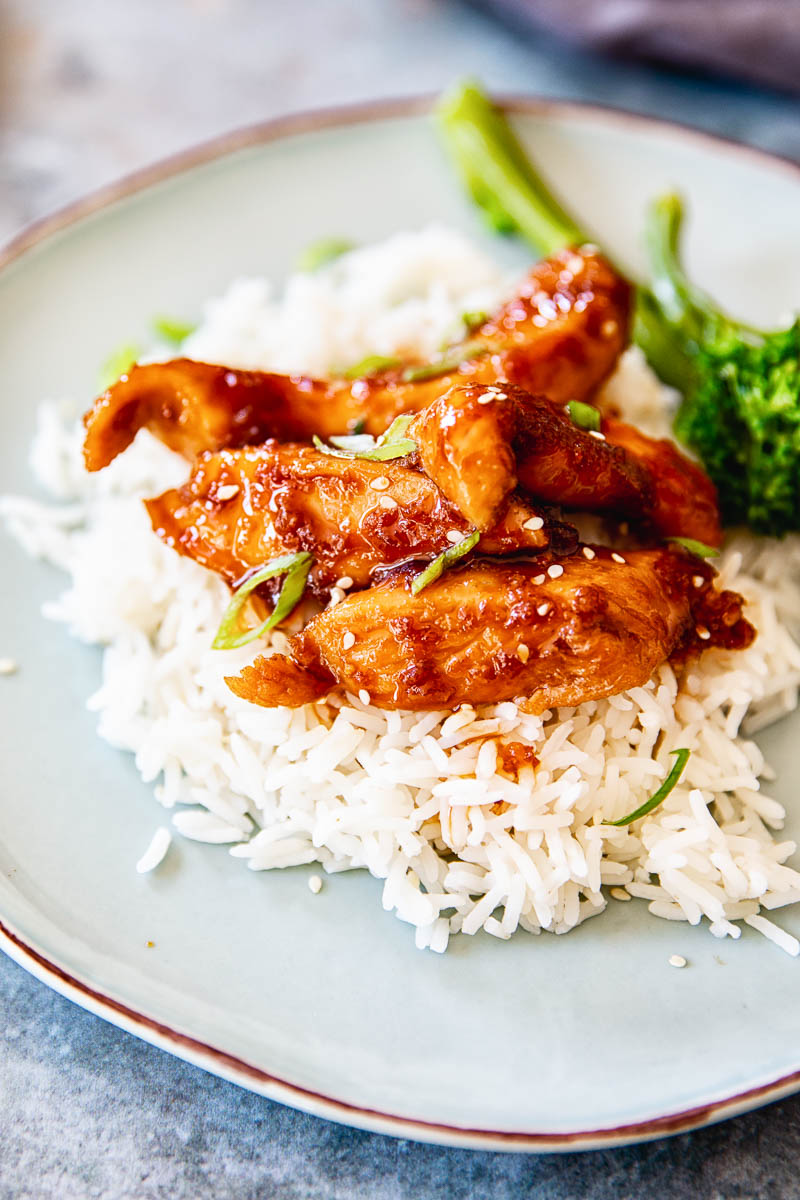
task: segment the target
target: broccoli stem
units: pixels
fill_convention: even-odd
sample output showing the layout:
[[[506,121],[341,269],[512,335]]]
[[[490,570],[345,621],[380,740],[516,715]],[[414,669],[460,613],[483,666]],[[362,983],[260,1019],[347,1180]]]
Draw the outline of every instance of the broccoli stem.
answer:
[[[506,119],[474,82],[465,82],[456,86],[442,97],[437,106],[436,113],[446,146],[468,191],[485,215],[492,231],[504,233],[518,232],[539,251],[547,255],[570,245],[576,245],[589,240],[555,199],[543,181],[536,173]]]
[[[680,262],[680,241],[684,212],[681,197],[675,194],[665,194],[653,201],[648,211],[645,228],[645,241],[653,277],[652,290],[663,319],[677,329],[691,349],[700,346],[704,339],[727,336],[761,340],[763,332],[750,325],[734,320],[722,311],[704,291],[690,282]]]
[[[436,114],[445,144],[468,192],[483,212],[492,230],[503,234],[518,233],[539,253],[549,254],[569,246],[576,246],[592,240],[555,198],[528,158],[506,119],[476,84],[468,81],[457,85],[438,102]],[[666,325],[658,300],[641,287],[637,289],[634,329],[634,338],[659,376],[674,387],[685,387],[690,369],[680,342]]]

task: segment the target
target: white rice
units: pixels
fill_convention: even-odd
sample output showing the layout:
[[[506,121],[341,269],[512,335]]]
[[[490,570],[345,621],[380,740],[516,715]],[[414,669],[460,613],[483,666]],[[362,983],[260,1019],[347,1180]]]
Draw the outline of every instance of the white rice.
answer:
[[[152,872],[162,862],[171,844],[172,836],[169,829],[162,825],[155,832],[147,849],[136,865],[137,872],[141,874]]]
[[[800,673],[800,537],[777,542],[736,534],[721,559],[721,583],[743,593],[760,636],[744,653],[708,652],[679,680],[666,662],[648,683],[612,698],[532,717],[510,702],[436,713],[383,712],[353,694],[297,710],[266,710],[236,699],[223,682],[265,646],[220,653],[209,648],[228,597],[215,576],[166,548],[152,533],[140,500],[185,477],[188,467],[146,433],[108,469],[92,477],[82,470],[77,412],[80,403],[43,406],[32,456],[35,473],[60,505],[7,497],[1,504],[7,523],[27,549],[70,573],[70,587],[44,610],[78,638],[105,646],[102,686],[90,700],[103,739],[134,752],[139,771],[184,837],[225,845],[254,871],[319,862],[328,873],[364,867],[383,882],[383,906],[416,927],[416,945],[443,952],[451,934],[484,931],[504,940],[518,930],[564,933],[603,910],[610,895],[642,897],[655,916],[698,924],[705,916],[714,937],[739,937],[742,920],[795,956],[799,943],[758,913],[800,900],[800,874],[786,865],[796,845],[777,838],[785,812],[760,786],[770,774],[755,743],[742,735],[796,708]],[[454,232],[435,227],[357,251],[321,273],[292,277],[279,298],[263,280],[241,280],[208,306],[204,322],[184,346],[187,354],[237,365],[323,372],[371,353],[430,352],[457,329],[461,311],[489,308],[509,285],[489,261]],[[671,398],[631,349],[608,387],[619,407],[653,433],[666,429]],[[604,825],[641,805],[665,777],[677,746],[692,751],[684,775],[661,807],[633,828]],[[532,747],[540,764],[511,779],[497,770],[497,742],[513,740]],[[139,862],[138,870],[153,869],[167,851],[169,832],[163,828]],[[270,644],[281,651],[286,635],[276,631]]]

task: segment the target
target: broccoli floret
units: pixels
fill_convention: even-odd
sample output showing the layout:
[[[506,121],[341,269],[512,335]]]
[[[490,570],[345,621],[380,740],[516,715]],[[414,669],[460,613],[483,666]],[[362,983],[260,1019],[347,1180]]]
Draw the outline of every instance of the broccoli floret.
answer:
[[[678,247],[683,208],[677,196],[665,196],[652,205],[647,229],[656,307],[673,344],[673,359],[685,369],[684,396],[675,420],[676,435],[696,451],[718,489],[723,517],[727,524],[745,523],[756,532],[777,535],[800,528],[800,320],[785,330],[763,332],[732,320],[719,310],[709,298],[689,283],[679,261]]]

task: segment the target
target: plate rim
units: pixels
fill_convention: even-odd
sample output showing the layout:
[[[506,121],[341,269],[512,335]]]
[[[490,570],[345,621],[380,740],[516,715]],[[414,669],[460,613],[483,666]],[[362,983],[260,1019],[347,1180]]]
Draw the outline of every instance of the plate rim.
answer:
[[[179,1058],[249,1090],[307,1113],[372,1132],[453,1147],[500,1151],[569,1152],[627,1145],[682,1133],[724,1120],[800,1091],[800,1069],[718,1100],[624,1125],[567,1132],[503,1131],[438,1123],[367,1108],[294,1084],[154,1017],[97,988],[23,936],[0,911],[0,949],[42,983],[89,1012]],[[429,112],[438,95],[424,95],[307,109],[239,127],[181,150],[98,188],[28,224],[0,248],[0,272],[64,230],[137,193],[236,152],[297,135],[388,119],[419,116]],[[800,163],[782,155],[679,122],[594,103],[560,100],[532,95],[500,93],[493,96],[506,112],[542,117],[588,118],[623,129],[669,133],[687,142],[784,173],[800,184]]]

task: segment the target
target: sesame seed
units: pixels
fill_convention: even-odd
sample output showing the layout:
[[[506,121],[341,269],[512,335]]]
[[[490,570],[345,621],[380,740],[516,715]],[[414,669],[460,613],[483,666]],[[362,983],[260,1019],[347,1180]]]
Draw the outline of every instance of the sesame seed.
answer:
[[[610,890],[610,895],[614,898],[620,901],[630,901],[632,898],[630,894],[624,889],[620,887],[612,887]]]
[[[498,400],[504,400],[508,399],[507,393],[503,391],[495,391],[494,398]]]
[[[589,546],[584,546],[582,550],[583,555],[587,560],[591,560],[595,559],[596,555],[595,551]]]
[[[543,518],[537,516],[528,519],[523,524],[523,529],[532,531],[536,531],[542,529],[544,525],[544,521]]]
[[[386,494],[380,498],[379,505],[386,510],[392,510],[397,508],[398,504],[396,500]]]
[[[389,478],[385,476],[378,476],[370,482],[370,487],[377,491],[381,491],[385,490],[389,487],[391,482]]]
[[[574,275],[582,271],[584,264],[583,258],[578,255],[573,255],[566,261],[566,268]]]
[[[701,627],[697,627],[696,632],[699,638],[703,640],[709,640],[711,636],[710,632],[706,629]]]
[[[606,441],[606,436],[597,430],[589,430],[589,436],[591,436],[597,440],[602,441]]]
[[[564,572],[564,568],[559,564],[553,564],[547,568],[547,575],[552,579],[559,578]]]
[[[345,590],[351,588],[354,582],[352,577],[346,575],[339,578],[336,582],[337,587]]]
[[[705,582],[704,576],[700,575],[695,575],[692,580],[694,588],[698,588],[702,587]]]
[[[612,337],[618,332],[618,324],[616,320],[610,319],[603,322],[600,332],[602,336],[607,339]]]
[[[453,544],[456,544],[462,541],[463,535],[460,531],[453,529],[446,531],[446,537],[449,542]]]
[[[11,675],[17,672],[18,668],[18,663],[13,659],[9,657],[4,658],[0,658],[0,675]]]
[[[684,968],[687,964],[686,958],[681,955],[674,954],[668,959],[669,965],[678,968]]]
[[[350,631],[346,631],[343,636],[342,643],[343,649],[346,650],[350,649],[355,643],[355,635]]]
[[[345,597],[345,593],[341,588],[334,586],[331,590],[330,594],[329,607],[332,607],[341,602]]]
[[[528,661],[530,653],[529,647],[524,643],[520,643],[516,652],[518,657],[522,663],[526,663]]]
[[[308,880],[308,887],[313,894],[319,894],[322,888],[323,884],[321,877],[317,874],[311,875]]]
[[[358,697],[361,702],[365,705],[369,705],[371,702],[371,697],[369,692],[365,689],[360,689],[358,693]]]
[[[546,602],[537,607],[537,613],[541,616],[545,616],[549,612],[550,608],[550,604]]]
[[[539,574],[533,578],[533,583],[537,585],[541,585],[545,582],[546,578],[545,574]]]
[[[492,402],[496,398],[495,394],[491,391],[487,391],[482,394],[478,399],[478,404],[482,405],[486,405]]]
[[[232,499],[240,490],[239,486],[235,484],[226,484],[216,489],[216,499],[219,501],[226,501]]]
[[[599,248],[596,243],[587,242],[582,244],[579,248],[581,252],[586,255],[594,255],[599,252]]]
[[[625,558],[617,552],[612,552],[611,556],[612,560],[616,562],[621,564],[625,564],[626,562]]]

